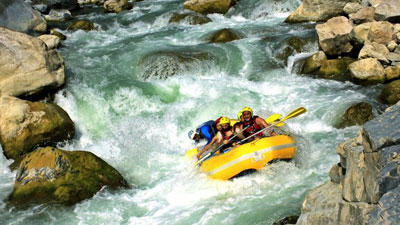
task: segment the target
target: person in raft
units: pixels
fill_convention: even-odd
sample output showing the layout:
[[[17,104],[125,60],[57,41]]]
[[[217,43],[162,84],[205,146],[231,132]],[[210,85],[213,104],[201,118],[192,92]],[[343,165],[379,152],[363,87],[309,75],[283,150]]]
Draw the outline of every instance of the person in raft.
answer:
[[[221,127],[218,122],[223,117],[219,117],[216,121],[212,120],[205,122],[197,127],[196,130],[197,131],[190,130],[188,133],[188,137],[196,142],[198,142],[202,139],[206,139],[207,141],[206,145],[205,146],[209,144],[212,140],[212,139],[221,128]]]
[[[230,136],[231,138],[234,134],[234,131],[232,126],[230,124],[230,119],[227,117],[223,117],[219,120],[219,124],[220,124],[222,129],[218,131],[218,132],[214,137],[210,143],[208,144],[201,150],[199,152],[197,155],[197,157],[199,160],[202,156],[202,154],[212,147],[214,143],[218,143],[219,144],[221,143],[227,146],[223,146],[225,147],[229,147],[233,144],[229,142]]]
[[[258,116],[253,115],[253,109],[249,107],[245,107],[239,112],[238,117],[239,117],[241,112],[241,116],[239,124],[236,127],[235,132],[238,133],[238,137],[239,139],[243,139],[248,137],[269,126],[269,124],[262,118]],[[275,133],[272,129],[268,130],[258,133],[255,137],[250,139],[258,138],[266,136],[271,136],[275,135]],[[244,131],[243,129],[247,126],[248,126]],[[242,131],[242,133],[239,132]]]

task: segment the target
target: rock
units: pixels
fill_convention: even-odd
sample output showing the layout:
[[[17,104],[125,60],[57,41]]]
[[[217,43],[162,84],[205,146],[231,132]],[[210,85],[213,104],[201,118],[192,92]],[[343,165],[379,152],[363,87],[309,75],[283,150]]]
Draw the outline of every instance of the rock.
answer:
[[[357,12],[362,9],[363,9],[363,7],[360,3],[356,2],[348,2],[350,3],[346,3],[343,9],[344,12],[349,15],[349,14],[353,14]]]
[[[393,32],[395,33],[399,33],[400,31],[400,24],[394,24],[394,28]]]
[[[25,154],[31,151],[36,147],[59,142],[73,138],[75,130],[74,129],[74,124],[66,112],[58,106],[54,104],[47,104],[39,102],[32,102],[21,100],[17,98],[9,96],[2,96],[0,99],[0,138],[4,153],[7,158],[17,160]]]
[[[228,0],[186,0],[183,5],[185,9],[187,9],[203,14],[211,14],[216,13],[225,14],[229,9],[235,2],[236,1]]]
[[[282,61],[283,62],[283,66],[287,66],[288,58],[296,53],[306,52],[308,50],[307,48],[310,44],[315,42],[315,38],[308,38],[292,36],[292,37],[287,38],[281,46],[283,46],[282,47],[276,50],[274,55],[276,59],[278,59]]]
[[[80,5],[93,4],[99,5],[103,5],[105,0],[78,0],[78,4]]]
[[[297,23],[313,21],[319,22],[328,20],[330,18],[344,14],[343,8],[347,3],[354,2],[359,2],[356,0],[339,0],[335,1],[325,0],[321,0],[317,1],[313,0],[303,0],[299,7],[284,21],[287,23]]]
[[[379,4],[383,2],[383,0],[368,0],[368,1],[372,7],[375,7],[379,5]]]
[[[48,47],[48,49],[53,49],[58,48],[59,44],[60,44],[61,40],[58,36],[52,35],[42,35],[38,37],[38,38],[44,42],[45,42]]]
[[[41,32],[45,32],[47,28],[47,23],[38,11],[33,9],[26,3],[22,0],[0,0],[0,27],[2,27],[10,29],[21,32],[29,32],[34,31]]]
[[[219,31],[218,31],[212,35],[211,39],[210,37],[210,42],[213,43],[224,43],[233,41],[241,39],[240,35],[239,35],[234,31],[230,29],[223,29]]]
[[[357,12],[353,14],[350,14],[349,17],[355,24],[359,24],[367,22],[371,22],[375,21],[374,16],[375,9],[372,7],[367,7],[363,8]]]
[[[171,76],[182,73],[192,71],[196,71],[200,69],[206,67],[208,71],[211,66],[209,62],[214,59],[214,56],[206,52],[184,51],[175,52],[171,51],[165,52],[156,52],[143,56],[139,61],[138,68],[139,76],[142,80],[146,80],[151,78],[162,79],[166,79]]]
[[[19,166],[17,173],[13,191],[8,200],[11,205],[25,205],[29,203],[41,204],[46,203],[58,203],[70,205],[92,197],[104,186],[111,188],[125,188],[129,186],[120,173],[101,159],[92,153],[84,151],[65,151],[51,147],[47,147],[35,151],[24,157]]]
[[[36,5],[32,5],[32,8],[39,11],[39,12],[43,14],[47,14],[49,11],[49,9],[47,5],[43,4],[38,4]]]
[[[371,26],[375,23],[373,22],[368,22],[370,23],[365,23],[355,26],[351,32],[351,34],[350,35],[352,39],[361,44],[363,44],[367,39],[368,41],[368,36]]]
[[[340,55],[343,53],[349,53],[353,47],[350,43],[350,33],[353,29],[351,24],[346,17],[341,16],[339,17],[335,17],[330,19],[325,23],[316,25],[316,28],[319,39],[319,43],[322,49],[326,54],[333,55]]]
[[[392,52],[388,53],[387,56],[388,60],[392,61],[393,62],[400,62],[400,54]]]
[[[341,121],[341,122],[338,127],[342,128],[345,127],[357,125],[361,125],[370,120],[374,118],[374,116],[372,110],[372,105],[368,103],[364,102],[363,102],[356,104],[348,108],[342,116]]]
[[[280,220],[273,223],[273,225],[283,225],[292,224],[296,224],[297,220],[298,220],[299,216],[289,216],[287,217],[286,217]]]
[[[393,224],[393,225],[397,224],[400,220],[400,187],[398,187],[392,190],[391,190],[383,195],[379,202],[379,203],[372,213],[370,214],[369,218],[368,225],[383,224]]]
[[[313,74],[315,74],[319,78],[335,80],[343,81],[347,81],[352,80],[352,78],[350,74],[349,67],[350,64],[356,61],[355,59],[344,57],[346,58],[333,59],[322,61],[318,72]]]
[[[392,105],[397,103],[400,99],[400,80],[395,80],[386,85],[382,91],[379,97],[382,102],[386,104]]]
[[[65,35],[58,31],[54,29],[51,29],[50,31],[50,35],[54,35],[58,37],[62,40],[66,40],[67,37]]]
[[[77,0],[32,0],[32,5],[43,4],[48,6],[48,8],[53,9],[62,9],[73,10],[79,7]]]
[[[398,79],[400,78],[400,65],[395,65],[397,66],[389,66],[386,68],[385,69],[386,80],[389,81],[393,80]]]
[[[26,96],[39,94],[46,90],[52,90],[57,89],[63,85],[65,81],[64,67],[64,63],[60,54],[53,50],[48,50],[43,41],[25,34],[9,30],[4,28],[0,28],[0,93],[15,96]]]
[[[212,20],[206,16],[188,13],[182,13],[184,14],[177,13],[173,13],[169,21],[169,23],[178,23],[182,21],[186,21],[188,24],[193,25],[198,25],[207,23],[212,22]]]
[[[394,51],[396,49],[397,45],[398,44],[394,41],[390,41],[392,42],[389,42],[387,46],[389,50],[390,51]]]
[[[345,171],[341,165],[340,163],[333,165],[329,173],[330,180],[332,183],[339,184],[343,183],[345,172]]]
[[[67,27],[67,30],[73,30],[71,31],[81,30],[79,29],[87,31],[96,30],[94,23],[86,20],[78,20],[80,21],[76,21]]]
[[[389,51],[386,47],[385,45],[373,42],[367,41],[366,41],[364,46],[361,50],[358,57],[360,59],[371,58],[375,58],[383,62],[388,63],[389,63],[389,61],[387,57],[389,53]]]
[[[372,41],[370,42],[375,42],[386,45],[392,41],[394,33],[393,32],[394,28],[393,24],[390,23],[386,21],[382,22],[373,22],[369,30],[368,36],[368,40]]]
[[[64,9],[60,9],[56,10],[57,9],[51,9],[49,13],[49,15],[45,15],[45,19],[48,21],[64,21],[72,18],[71,12],[68,10]]]
[[[133,5],[127,0],[106,0],[104,3],[103,7],[105,8],[105,12],[110,13],[119,13],[125,10],[129,10],[133,8]]]
[[[381,64],[377,59],[373,58],[368,58],[366,59],[362,59],[352,63],[349,66],[350,71],[351,75],[356,81],[358,83],[366,85],[381,83],[384,83],[385,79],[385,75],[383,66]]]
[[[363,202],[347,202],[342,199],[340,186],[331,182],[328,182],[310,191],[306,196],[303,202],[302,212],[296,224],[299,225],[315,225],[338,224],[342,225],[353,224],[366,224],[368,220],[368,214],[373,210],[374,206]]]
[[[381,21],[389,21],[395,23],[399,23],[400,21],[400,1],[396,0],[383,0],[381,3],[376,6],[375,7],[375,14],[374,16],[376,20]]]
[[[319,51],[311,56],[312,57],[307,58],[303,66],[302,71],[303,74],[315,74],[320,68],[322,64],[322,62],[327,60],[327,58],[324,52],[323,51]]]

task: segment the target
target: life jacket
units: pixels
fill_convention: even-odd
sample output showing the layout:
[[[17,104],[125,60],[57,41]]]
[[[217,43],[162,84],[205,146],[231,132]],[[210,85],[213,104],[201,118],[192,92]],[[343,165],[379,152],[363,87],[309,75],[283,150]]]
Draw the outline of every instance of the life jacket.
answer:
[[[210,120],[208,121],[207,121],[203,123],[196,128],[196,132],[200,134],[202,136],[204,136],[200,130],[201,130],[201,127],[206,126],[210,127],[210,133],[212,137],[215,136],[218,131],[217,132],[216,126],[216,122],[214,120]]]
[[[221,134],[223,138],[223,140],[229,140],[231,136],[233,135],[233,131],[232,126],[228,126],[230,127],[225,130],[218,131],[221,133]],[[228,135],[229,131],[231,134],[231,135]]]
[[[244,130],[243,133],[244,136],[247,137],[261,130],[262,128],[263,127],[256,123],[256,118],[257,120],[258,116],[253,116],[251,120],[250,121],[246,121],[242,122],[243,126],[243,128],[249,125],[249,127]],[[256,135],[258,136],[263,136],[262,132],[261,132]]]

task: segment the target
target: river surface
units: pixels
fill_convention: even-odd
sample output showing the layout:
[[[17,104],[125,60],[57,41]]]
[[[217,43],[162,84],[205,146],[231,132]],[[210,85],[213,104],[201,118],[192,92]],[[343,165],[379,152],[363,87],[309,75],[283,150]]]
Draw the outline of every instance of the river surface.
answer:
[[[132,10],[119,14],[92,13],[78,17],[88,19],[98,24],[99,30],[89,32],[79,31],[66,33],[68,37],[60,50],[66,63],[67,86],[56,95],[56,102],[67,111],[75,123],[77,132],[75,140],[61,148],[71,150],[85,150],[93,152],[121,172],[133,188],[128,190],[112,191],[105,188],[92,198],[70,207],[51,205],[40,205],[23,209],[7,208],[4,199],[11,193],[15,174],[7,168],[13,162],[0,155],[0,224],[219,224],[270,224],[286,216],[299,214],[303,198],[310,189],[328,180],[328,173],[331,166],[339,160],[334,148],[341,142],[355,135],[359,126],[340,129],[334,127],[346,108],[361,101],[370,102],[379,114],[381,106],[374,100],[379,93],[381,86],[364,87],[345,82],[315,79],[299,74],[296,62],[319,50],[313,24],[289,25],[282,22],[301,2],[294,0],[264,0],[240,1],[236,7],[225,15],[216,14],[208,15],[212,22],[201,25],[190,25],[186,20],[179,23],[168,23],[173,12],[183,12],[182,1],[170,0],[146,0],[136,4]],[[210,179],[193,167],[191,162],[184,158],[185,151],[195,146],[187,137],[187,132],[203,122],[224,115],[235,118],[238,111],[245,106],[251,106],[256,114],[265,117],[275,112],[284,115],[297,108],[303,106],[307,108],[307,113],[286,121],[287,129],[295,135],[298,148],[294,161],[275,163],[256,173],[228,181],[221,181]],[[213,57],[181,68],[175,75],[163,80],[155,78],[143,79],[143,71],[162,70],[162,62],[156,60],[144,66],[138,66],[143,57],[155,52],[205,52]],[[287,46],[285,40],[291,37],[299,37],[304,40],[309,40],[304,53],[291,55],[287,63],[275,56]],[[244,38],[230,43],[212,44],[207,41],[213,33],[224,28],[232,28]]]

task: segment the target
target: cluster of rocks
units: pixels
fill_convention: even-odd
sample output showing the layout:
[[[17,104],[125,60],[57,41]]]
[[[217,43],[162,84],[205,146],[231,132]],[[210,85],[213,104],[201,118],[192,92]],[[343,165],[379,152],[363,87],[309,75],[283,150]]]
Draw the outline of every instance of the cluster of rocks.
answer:
[[[26,34],[32,31],[42,31],[46,29],[46,22],[39,14],[23,1],[17,0],[0,2],[0,140],[5,158],[14,160],[13,167],[18,169],[13,191],[8,200],[9,204],[16,205],[31,203],[43,203],[54,202],[66,204],[72,204],[91,197],[105,185],[113,188],[129,186],[120,173],[101,159],[89,152],[81,151],[66,151],[54,148],[58,144],[72,140],[75,134],[75,125],[67,113],[60,107],[49,100],[41,101],[31,101],[35,99],[42,99],[54,93],[65,85],[65,68],[63,58],[55,49],[65,37],[53,30],[51,35],[42,35],[37,38]],[[74,8],[74,4],[70,5],[65,3],[74,1],[44,1],[33,1],[35,2],[45,3],[50,7],[61,7]],[[9,15],[29,15],[15,18]]]

